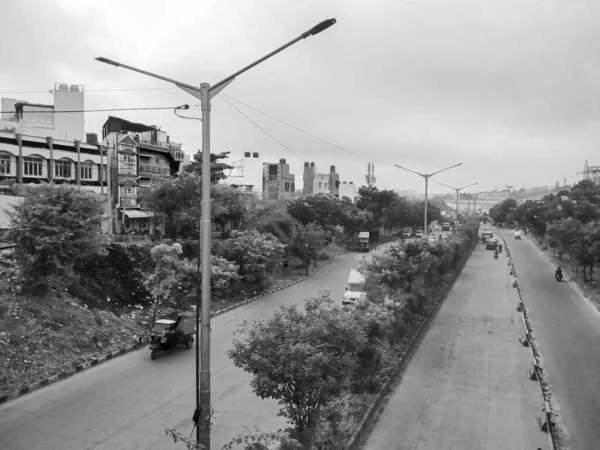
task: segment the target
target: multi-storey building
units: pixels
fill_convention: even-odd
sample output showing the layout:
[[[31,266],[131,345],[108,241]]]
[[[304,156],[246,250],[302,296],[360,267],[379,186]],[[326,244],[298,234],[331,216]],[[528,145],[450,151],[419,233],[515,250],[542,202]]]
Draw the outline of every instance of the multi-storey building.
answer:
[[[102,136],[104,145],[108,150],[109,156],[109,169],[111,176],[111,197],[113,208],[113,228],[114,232],[154,233],[158,227],[162,231],[162,226],[153,218],[150,212],[141,210],[138,201],[139,190],[150,185],[152,178],[164,176],[175,176],[179,174],[185,156],[181,149],[181,144],[172,142],[166,133],[156,127],[133,122],[110,116],[103,126]]]
[[[295,192],[295,175],[290,173],[288,164],[285,159],[281,158],[277,164],[267,163],[263,163],[263,177],[262,184],[263,198],[278,198],[282,196],[287,197],[293,196]]]
[[[344,181],[339,185],[339,197],[342,198],[347,197],[355,203],[358,201],[359,197],[358,188],[352,181],[348,182]]]
[[[50,91],[54,98],[54,105],[27,102],[10,98],[2,98],[1,102],[0,131],[16,133],[29,136],[48,137],[64,141],[73,141],[77,140],[81,142],[84,140],[84,85],[70,85],[62,83],[55,83],[54,90]]]
[[[304,166],[303,183],[304,187],[303,192],[304,195],[311,195],[320,193],[340,197],[340,188],[339,175],[335,171],[335,166],[331,165],[329,173],[319,172],[319,171],[314,162],[309,163],[305,161]]]
[[[228,164],[233,168],[225,171],[226,178],[223,183],[237,188],[244,193],[262,196],[263,176],[263,171],[264,159],[260,156],[258,152],[244,152],[244,157],[238,160],[232,161]]]

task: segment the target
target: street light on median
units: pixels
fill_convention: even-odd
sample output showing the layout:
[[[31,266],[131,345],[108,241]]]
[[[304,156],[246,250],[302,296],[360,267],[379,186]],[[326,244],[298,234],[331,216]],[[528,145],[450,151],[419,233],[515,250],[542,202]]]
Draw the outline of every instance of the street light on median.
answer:
[[[425,179],[425,191],[424,212],[424,235],[428,237],[427,209],[428,210],[427,200],[428,198],[428,179],[433,176],[439,173],[462,165],[462,163],[458,163],[458,164],[451,166],[429,174],[423,174],[401,166],[395,164],[395,166],[401,169],[417,174]]]
[[[211,296],[211,213],[210,202],[211,198],[210,157],[210,121],[211,99],[230,83],[238,76],[291,46],[299,41],[318,34],[336,23],[336,19],[331,18],[321,22],[289,42],[213,85],[202,83],[198,87],[101,57],[94,58],[101,62],[130,70],[171,83],[200,100],[202,113],[202,196],[201,219],[201,262],[202,266],[201,279],[202,292],[201,305],[198,298],[196,304],[196,339],[197,343],[196,366],[197,375],[196,384],[196,408],[193,420],[197,427],[196,442],[210,450],[210,418],[212,414],[211,404],[210,373],[210,318]],[[201,307],[201,323],[198,317]],[[197,363],[200,358],[200,367]]]
[[[458,223],[458,216],[459,196],[459,191],[478,184],[477,182],[469,185],[458,188],[450,186],[440,182],[437,182],[440,184],[456,191],[456,220]]]

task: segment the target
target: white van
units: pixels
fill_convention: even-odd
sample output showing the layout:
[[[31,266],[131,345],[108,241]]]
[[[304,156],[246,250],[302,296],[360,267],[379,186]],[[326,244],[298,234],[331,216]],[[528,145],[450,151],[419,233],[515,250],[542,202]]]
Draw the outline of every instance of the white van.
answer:
[[[346,288],[346,291],[343,296],[342,305],[355,305],[358,301],[366,298],[366,294],[363,290],[364,276],[354,269],[351,269],[348,280],[348,284]]]

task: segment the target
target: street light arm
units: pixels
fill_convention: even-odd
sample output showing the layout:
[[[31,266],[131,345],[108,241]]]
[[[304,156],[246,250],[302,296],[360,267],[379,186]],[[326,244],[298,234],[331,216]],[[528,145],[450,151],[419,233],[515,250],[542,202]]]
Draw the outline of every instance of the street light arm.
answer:
[[[477,182],[466,186],[464,186],[458,189],[460,190],[465,189],[472,186],[479,184]]]
[[[185,88],[184,90],[191,90],[200,93],[200,88],[195,86],[184,83],[176,80],[153,73],[131,66],[120,63],[103,57],[97,57],[96,60],[100,62],[118,67],[122,67],[126,69],[146,75],[155,78],[172,83],[178,86],[178,87]]]
[[[440,170],[430,174],[428,174],[428,177],[430,177],[441,172],[457,167],[463,164],[464,163],[459,163],[457,164]]]
[[[209,91],[212,91],[235,78],[239,75],[247,71],[298,42],[299,41],[307,38],[307,37],[315,35],[327,29],[336,23],[336,19],[328,19],[323,21],[304,33],[280,47],[259,59],[248,65],[222,80],[210,86]]]
[[[428,178],[428,176],[424,174],[406,168],[398,165],[396,164],[393,165],[396,166],[398,168],[414,173],[424,178]]]
[[[440,184],[451,189],[457,191],[461,189],[457,188],[456,188],[445,184],[440,182],[437,183]]]

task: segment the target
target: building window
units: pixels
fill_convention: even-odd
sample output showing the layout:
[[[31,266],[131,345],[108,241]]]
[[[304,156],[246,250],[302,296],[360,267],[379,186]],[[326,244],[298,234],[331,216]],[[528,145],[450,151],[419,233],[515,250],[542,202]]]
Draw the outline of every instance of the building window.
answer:
[[[11,160],[10,156],[6,155],[0,155],[0,175],[9,175],[10,173],[10,166]]]
[[[54,173],[55,177],[60,178],[71,178],[71,162],[69,161],[60,160],[54,162]]]
[[[295,183],[291,183],[291,190],[294,191],[295,191]]]
[[[90,164],[85,164],[80,167],[80,178],[86,180],[91,180],[92,178],[92,165]]]
[[[285,191],[289,191],[290,189],[290,184],[291,183],[287,182],[285,184]]]
[[[319,182],[319,188],[322,188],[322,182]]]
[[[42,165],[43,163],[41,158],[24,157],[24,174],[28,176],[42,176]]]
[[[327,184],[326,182],[324,187],[325,187],[326,190],[327,188]]]

